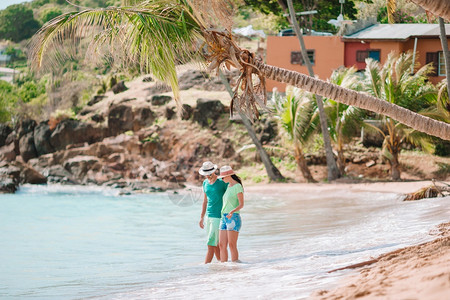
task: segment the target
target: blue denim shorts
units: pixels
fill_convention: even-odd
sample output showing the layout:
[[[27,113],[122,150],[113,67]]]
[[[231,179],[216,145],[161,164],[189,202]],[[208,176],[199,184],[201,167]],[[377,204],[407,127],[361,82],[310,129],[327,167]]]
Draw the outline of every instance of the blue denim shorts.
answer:
[[[225,213],[222,216],[219,229],[222,230],[234,231],[239,232],[240,229],[242,224],[241,218],[239,213],[233,213],[232,217],[230,219],[226,216],[229,214]]]

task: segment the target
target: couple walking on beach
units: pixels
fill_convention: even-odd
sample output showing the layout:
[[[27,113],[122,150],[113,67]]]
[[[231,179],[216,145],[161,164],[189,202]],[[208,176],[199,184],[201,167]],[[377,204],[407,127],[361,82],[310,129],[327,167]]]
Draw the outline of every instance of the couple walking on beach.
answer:
[[[199,174],[206,177],[203,183],[203,187],[204,199],[202,207],[201,218],[199,224],[202,229],[205,228],[207,233],[207,245],[208,249],[206,254],[205,263],[210,263],[215,255],[218,261],[224,262],[228,262],[228,248],[230,249],[231,261],[235,262],[239,261],[239,256],[237,248],[237,242],[240,228],[242,223],[240,215],[240,210],[244,205],[244,201],[242,181],[234,172],[230,166],[225,166],[221,167],[219,177],[216,173],[218,166],[207,160],[199,170]]]

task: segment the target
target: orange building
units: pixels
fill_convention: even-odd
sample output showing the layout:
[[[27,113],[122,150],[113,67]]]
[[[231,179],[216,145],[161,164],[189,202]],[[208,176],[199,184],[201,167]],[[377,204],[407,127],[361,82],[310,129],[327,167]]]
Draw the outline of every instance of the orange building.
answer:
[[[307,48],[308,56],[312,62],[313,68],[315,75],[322,79],[326,79],[330,77],[334,69],[344,65],[344,44],[339,36],[304,36],[304,40]],[[301,57],[299,39],[295,36],[269,36],[267,40],[266,63],[275,66],[308,74],[308,70]],[[279,91],[284,92],[286,84],[270,80],[267,80],[266,86],[269,93],[275,86]]]
[[[304,36],[308,54],[313,60],[313,69],[316,75],[323,80],[329,78],[333,71],[340,66],[350,67],[354,66],[359,70],[365,70],[365,59],[369,57],[384,63],[390,52],[401,53],[409,51],[416,51],[415,61],[421,66],[431,62],[435,67],[435,72],[430,77],[430,81],[435,84],[445,78],[445,66],[441,43],[439,37],[439,26],[435,24],[375,24],[355,33],[341,37],[333,36]],[[268,37],[266,61],[268,64],[308,74],[306,67],[299,58],[300,46],[297,37]],[[284,92],[285,84],[267,81],[267,91],[271,91],[275,87]],[[445,25],[447,37],[450,37],[450,25]]]

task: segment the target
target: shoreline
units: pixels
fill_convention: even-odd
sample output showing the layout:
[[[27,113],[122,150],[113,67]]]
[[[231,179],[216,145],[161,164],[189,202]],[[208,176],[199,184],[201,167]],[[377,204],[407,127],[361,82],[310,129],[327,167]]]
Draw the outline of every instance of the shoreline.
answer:
[[[437,233],[433,231],[429,234],[438,236],[431,241],[420,244],[399,249],[379,256],[376,262],[365,267],[358,268],[352,274],[344,275],[344,278],[337,283],[337,287],[330,290],[320,290],[312,293],[310,299],[320,300],[343,299],[420,299],[435,300],[446,299],[450,293],[450,251],[450,222],[440,224],[436,228]]]

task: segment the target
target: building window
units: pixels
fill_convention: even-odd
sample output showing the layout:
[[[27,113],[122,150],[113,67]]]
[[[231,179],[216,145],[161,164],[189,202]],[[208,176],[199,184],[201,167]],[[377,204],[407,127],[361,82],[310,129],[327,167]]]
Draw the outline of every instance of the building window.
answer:
[[[438,76],[439,70],[439,52],[427,52],[426,55],[426,64],[431,64],[433,67],[432,71],[430,74],[430,76]]]
[[[376,49],[377,50],[374,49],[370,50],[357,50],[356,53],[356,61],[359,62],[366,62],[364,61],[368,58],[371,58],[377,61],[380,61],[380,50]]]
[[[445,61],[444,57],[444,53],[441,51],[439,52],[438,53],[438,76],[446,76]]]
[[[291,53],[291,64],[296,64],[305,65],[305,64],[303,60],[302,53],[299,51],[294,51],[292,52]],[[315,65],[315,50],[307,50],[307,54],[310,61],[312,65]]]

